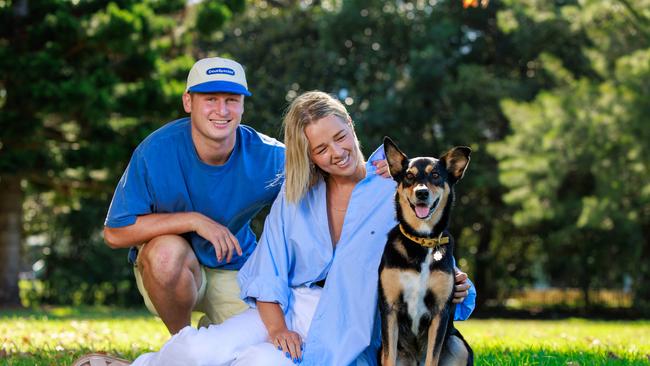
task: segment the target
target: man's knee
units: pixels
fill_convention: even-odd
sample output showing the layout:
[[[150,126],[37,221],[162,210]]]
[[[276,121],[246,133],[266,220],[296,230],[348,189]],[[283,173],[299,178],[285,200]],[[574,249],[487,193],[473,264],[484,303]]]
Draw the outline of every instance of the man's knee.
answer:
[[[179,236],[175,235],[164,235],[155,238],[142,246],[138,254],[137,265],[142,276],[153,280],[157,283],[163,286],[172,286],[182,278],[182,273],[189,269],[195,276],[200,273],[200,268],[198,262],[186,240]]]

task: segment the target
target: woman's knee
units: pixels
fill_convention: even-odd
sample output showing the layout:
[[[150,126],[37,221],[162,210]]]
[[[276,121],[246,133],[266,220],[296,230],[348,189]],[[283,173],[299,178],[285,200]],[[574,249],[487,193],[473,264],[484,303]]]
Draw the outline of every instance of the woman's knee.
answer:
[[[188,359],[187,364],[194,365],[229,365],[235,358],[252,345],[263,342],[267,335],[266,330],[256,310],[251,309],[243,313],[233,317],[218,325],[212,325],[207,328],[196,329],[191,327],[185,327],[176,335],[161,349],[161,353],[165,352],[167,348],[173,349],[172,354],[180,353]],[[257,363],[242,363],[242,365],[257,365]]]
[[[193,366],[212,365],[230,365],[234,359],[236,354],[236,347],[232,342],[228,342],[226,335],[219,336],[213,332],[208,332],[208,329],[204,328],[197,329],[190,326],[187,326],[169,340],[157,354],[157,358],[164,363]]]

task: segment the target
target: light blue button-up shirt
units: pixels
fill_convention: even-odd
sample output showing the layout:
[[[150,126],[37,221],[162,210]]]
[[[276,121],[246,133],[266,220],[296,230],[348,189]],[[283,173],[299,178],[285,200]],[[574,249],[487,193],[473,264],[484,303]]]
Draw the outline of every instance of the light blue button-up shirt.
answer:
[[[296,204],[286,202],[283,186],[266,220],[263,233],[256,249],[240,271],[238,276],[242,298],[251,306],[255,307],[255,300],[279,303],[285,313],[292,303],[291,287],[308,286],[327,277],[326,283],[314,314],[304,349],[302,365],[376,365],[376,351],[380,344],[380,321],[377,308],[378,269],[388,233],[396,224],[394,203],[395,181],[377,175],[371,161],[385,159],[382,146],[374,152],[366,165],[366,177],[357,184],[352,193],[339,241],[334,249],[331,239],[326,210],[326,183],[322,180],[309,190],[304,198]],[[467,318],[474,307],[475,291],[470,291],[470,296],[456,309],[456,318]]]

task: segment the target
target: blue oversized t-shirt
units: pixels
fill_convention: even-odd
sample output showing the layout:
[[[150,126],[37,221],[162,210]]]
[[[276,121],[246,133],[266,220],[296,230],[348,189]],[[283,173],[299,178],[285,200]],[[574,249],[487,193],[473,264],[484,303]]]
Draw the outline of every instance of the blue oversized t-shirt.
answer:
[[[250,227],[250,221],[263,207],[272,203],[281,187],[285,153],[284,145],[278,141],[255,131],[251,127],[239,125],[234,149],[226,163],[220,166],[208,165],[200,160],[191,139],[191,123],[189,118],[183,118],[169,123],[152,133],[136,149],[127,168],[118,184],[104,225],[112,228],[128,226],[135,223],[137,216],[153,213],[199,212],[227,227],[236,236],[243,251],[242,258],[235,254],[230,263],[218,262],[212,244],[193,232],[183,235],[191,244],[200,264],[211,268],[239,269],[255,248],[256,238]],[[136,251],[132,249],[128,258],[134,262]]]

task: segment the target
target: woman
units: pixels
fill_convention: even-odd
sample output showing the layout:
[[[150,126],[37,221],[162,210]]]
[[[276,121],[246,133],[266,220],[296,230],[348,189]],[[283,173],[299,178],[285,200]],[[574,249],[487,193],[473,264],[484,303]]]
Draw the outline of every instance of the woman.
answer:
[[[252,308],[208,329],[185,328],[164,345],[160,352],[142,355],[133,365],[289,365],[296,362],[305,365],[374,365],[380,341],[377,305],[377,271],[388,231],[396,224],[393,199],[395,183],[378,175],[376,165],[383,167],[383,148],[378,149],[365,163],[350,117],[342,104],[327,94],[317,91],[305,93],[293,101],[284,119],[286,152],[285,183],[266,220],[263,234],[254,253],[240,271],[239,280],[243,298]],[[466,319],[473,308],[474,291],[456,313]],[[456,296],[463,299],[469,286],[463,273],[457,283]]]

